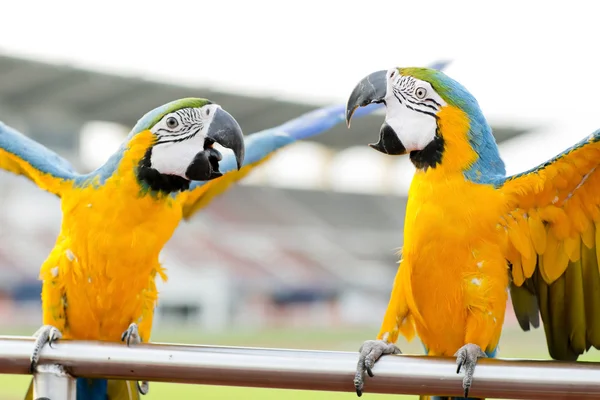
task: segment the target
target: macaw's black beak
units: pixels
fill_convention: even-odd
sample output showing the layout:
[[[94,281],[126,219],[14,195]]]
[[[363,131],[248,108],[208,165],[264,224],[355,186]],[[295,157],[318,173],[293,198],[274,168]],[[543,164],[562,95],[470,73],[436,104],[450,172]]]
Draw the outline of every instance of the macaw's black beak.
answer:
[[[391,126],[384,122],[380,130],[380,137],[378,142],[374,144],[369,144],[370,147],[382,153],[390,155],[401,155],[406,153],[406,149]]]
[[[370,74],[360,81],[353,90],[348,100],[346,110],[346,121],[349,128],[350,126],[350,121],[355,110],[359,107],[363,107],[373,103],[385,103],[385,98],[387,91],[387,70],[381,70]],[[392,127],[384,122],[380,130],[380,138],[378,142],[374,144],[369,144],[370,147],[385,154],[394,155],[406,154],[406,149],[399,139]]]
[[[219,163],[222,159],[221,153],[212,147],[215,142],[226,148],[231,149],[234,153],[238,170],[241,169],[244,160],[245,152],[245,146],[243,133],[238,123],[231,115],[221,108],[218,107],[209,126],[207,135],[205,141],[204,150],[198,153],[186,171],[186,175],[188,179],[193,180],[206,181],[220,177],[222,174],[219,170]]]
[[[350,127],[351,118],[355,110],[359,107],[363,107],[373,103],[384,103],[387,90],[387,70],[381,70],[372,73],[361,80],[354,88],[348,100],[346,108],[346,122],[348,127]]]

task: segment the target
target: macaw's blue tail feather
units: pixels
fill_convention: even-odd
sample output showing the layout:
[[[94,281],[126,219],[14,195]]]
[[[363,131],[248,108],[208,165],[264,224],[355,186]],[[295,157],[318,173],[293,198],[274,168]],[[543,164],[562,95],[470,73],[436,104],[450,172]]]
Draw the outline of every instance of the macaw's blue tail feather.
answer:
[[[77,400],[140,400],[140,395],[137,386],[137,382],[133,381],[115,380],[98,379],[76,378],[77,394]]]
[[[77,378],[76,381],[77,393],[76,400],[107,400],[108,396],[108,381],[105,379],[97,379]]]

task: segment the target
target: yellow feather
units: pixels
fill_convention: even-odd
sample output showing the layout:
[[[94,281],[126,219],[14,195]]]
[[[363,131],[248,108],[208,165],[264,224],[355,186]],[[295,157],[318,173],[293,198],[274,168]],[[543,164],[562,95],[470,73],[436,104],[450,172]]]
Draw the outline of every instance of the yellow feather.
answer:
[[[546,231],[537,211],[534,209],[529,212],[528,222],[532,241],[535,249],[538,254],[543,254],[545,250],[546,246]]]
[[[520,259],[517,259],[516,262],[512,263],[512,271],[513,281],[517,286],[521,286],[524,282],[525,278]]]
[[[580,244],[581,242],[579,237],[568,237],[563,241],[565,253],[566,253],[571,261],[578,261],[580,257]]]
[[[595,222],[598,221],[600,221],[600,209],[598,206],[594,205],[592,205],[589,210],[591,219]]]
[[[563,162],[556,163],[555,165],[559,172],[556,176],[552,182],[554,183],[556,180],[560,181],[559,178],[564,178],[567,182],[567,187],[572,187],[572,182],[579,182],[581,179],[581,175],[576,169],[573,165],[568,162],[568,159],[565,158]]]
[[[569,179],[561,175],[557,175],[553,180],[552,182],[555,188],[562,190],[566,189],[570,187],[570,184]]]
[[[591,249],[595,244],[595,233],[594,224],[588,221],[588,223],[581,235],[581,239],[587,248]]]
[[[545,281],[550,284],[563,274],[569,262],[569,258],[564,249],[564,245],[562,241],[559,241],[551,229],[548,229],[548,238],[546,252],[541,256],[543,260],[543,268],[540,270]]]
[[[539,214],[542,219],[546,221],[551,222],[551,229],[554,233],[558,239],[563,239],[569,236],[570,230],[570,224],[567,216],[564,210],[554,205],[550,205],[539,209]]]
[[[532,256],[532,252],[530,239],[526,235],[527,228],[526,223],[523,219],[518,216],[509,215],[507,218],[508,230],[508,234],[510,239],[514,246],[519,252],[519,253],[528,258]],[[522,224],[519,224],[518,219],[522,220]],[[522,227],[525,226],[525,229]]]
[[[63,180],[49,174],[41,171],[34,167],[26,161],[19,157],[0,148],[0,170],[5,170],[15,174],[24,176],[31,180],[40,188],[61,197],[63,191],[67,190],[72,186],[72,182]]]
[[[507,251],[506,258],[511,264],[519,263],[520,261],[521,255],[510,241],[509,242],[507,247]]]
[[[530,278],[533,274],[535,270],[537,263],[538,258],[537,255],[532,255],[532,257],[528,258],[522,257],[521,263],[523,271],[525,278]]]
[[[581,199],[577,196],[572,196],[568,201],[568,206],[565,207],[566,214],[572,223],[572,234],[580,234],[585,228],[589,219],[585,213],[585,209],[581,203]]]
[[[574,166],[578,173],[587,173],[591,168],[591,167],[597,163],[595,159],[583,156],[579,156],[575,157],[572,157],[565,159]]]
[[[596,222],[595,225],[595,247],[597,259],[597,263],[600,269],[600,222]]]

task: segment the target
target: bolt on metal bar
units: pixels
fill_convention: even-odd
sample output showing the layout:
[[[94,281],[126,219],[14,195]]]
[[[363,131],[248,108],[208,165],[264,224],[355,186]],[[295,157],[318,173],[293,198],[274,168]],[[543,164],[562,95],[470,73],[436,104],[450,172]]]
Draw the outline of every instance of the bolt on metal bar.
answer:
[[[343,352],[158,344],[142,344],[130,347],[117,343],[86,342],[61,340],[42,350],[40,364],[60,364],[73,376],[123,379],[234,386],[354,392],[353,380],[358,357],[357,352]],[[600,398],[600,363],[481,359],[477,368],[470,396],[492,398],[533,399],[585,399]],[[375,378],[366,377],[365,393],[462,395],[462,375],[457,375],[455,359],[449,358],[398,355],[383,357],[374,367]],[[33,338],[0,336],[0,373],[27,374]],[[51,400],[71,399],[64,397]]]

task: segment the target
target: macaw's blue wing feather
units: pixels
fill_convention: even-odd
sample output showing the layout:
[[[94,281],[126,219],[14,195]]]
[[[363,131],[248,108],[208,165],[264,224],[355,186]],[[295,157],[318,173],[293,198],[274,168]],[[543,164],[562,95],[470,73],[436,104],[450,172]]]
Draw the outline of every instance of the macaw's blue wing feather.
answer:
[[[594,133],[552,159],[528,171],[498,180],[495,187],[503,193],[509,206],[508,213],[500,219],[500,231],[506,232],[509,247],[507,257],[511,267],[511,300],[520,326],[525,330],[539,326],[539,313],[542,319],[550,355],[556,360],[575,360],[591,347],[600,348],[600,276],[598,267],[600,238],[600,129]]]
[[[52,151],[35,141],[29,138],[12,128],[0,122],[0,168],[16,174],[25,176],[34,182],[42,189],[52,193],[60,197],[63,188],[67,185],[72,184],[73,180],[78,176],[69,162]]]

